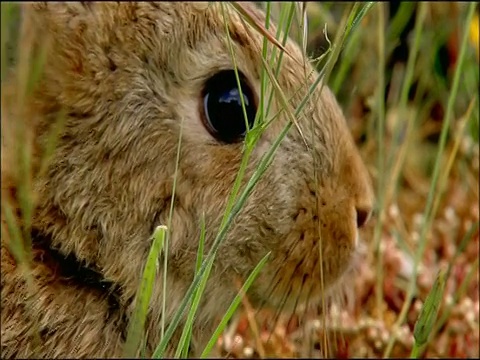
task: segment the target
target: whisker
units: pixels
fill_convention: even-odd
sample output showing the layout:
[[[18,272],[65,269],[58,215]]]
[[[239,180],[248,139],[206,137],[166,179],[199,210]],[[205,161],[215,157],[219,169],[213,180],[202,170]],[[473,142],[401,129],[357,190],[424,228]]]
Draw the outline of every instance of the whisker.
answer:
[[[273,333],[278,322],[279,318],[282,313],[285,306],[292,290],[292,289],[291,285],[289,289],[282,298],[280,304],[281,302],[281,306],[277,309],[276,309],[274,315],[273,322],[274,323],[270,322],[270,328],[269,335],[266,341],[266,345],[270,342],[272,334]]]
[[[278,284],[281,280],[283,274],[280,272],[276,272],[274,276],[273,275],[272,280],[265,292],[268,296],[263,297],[255,312],[255,316],[257,316],[259,312],[265,305],[268,300],[277,288]],[[279,263],[286,261],[295,248],[300,242],[300,238],[292,244],[288,249],[281,262]],[[278,281],[275,281],[278,276]]]
[[[280,307],[276,309],[274,318],[273,323],[272,331],[274,330],[278,322],[279,318],[282,313],[287,302],[290,296],[293,289],[292,282],[294,278],[294,276],[298,269],[302,264],[303,259],[297,263],[297,264],[295,268],[291,274],[289,279],[287,283],[288,289],[288,291],[283,295],[281,300],[280,303]],[[270,331],[268,339],[267,337],[267,343],[269,342],[271,338],[272,332],[271,333]]]
[[[314,282],[315,281],[312,281],[306,297],[306,302],[304,306],[304,310],[301,318],[304,319],[306,319],[306,315],[308,311],[310,303],[310,299],[315,285]],[[312,357],[311,348],[312,347],[308,347],[310,348],[308,356],[311,357]],[[314,270],[317,265],[318,259],[316,259],[314,265]],[[303,330],[305,333],[305,326]]]
[[[287,324],[289,324],[291,320],[292,320],[296,313],[297,308],[303,291],[304,290],[304,286],[306,282],[307,277],[307,274],[304,274],[300,288],[296,297],[295,298],[295,302],[292,310],[289,317],[288,318]],[[276,326],[276,324],[274,324],[274,329]]]

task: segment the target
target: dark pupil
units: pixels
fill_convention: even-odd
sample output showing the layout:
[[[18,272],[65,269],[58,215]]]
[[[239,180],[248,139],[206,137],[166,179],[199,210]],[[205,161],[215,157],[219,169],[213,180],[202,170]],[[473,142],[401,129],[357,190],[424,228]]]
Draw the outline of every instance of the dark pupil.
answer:
[[[246,129],[245,119],[242,107],[240,92],[237,83],[234,70],[220,71],[206,82],[204,93],[204,105],[205,119],[210,130],[216,138],[227,143],[231,143],[239,140],[245,135]],[[251,129],[255,118],[256,111],[253,94],[243,75],[239,74],[241,88],[249,126]]]

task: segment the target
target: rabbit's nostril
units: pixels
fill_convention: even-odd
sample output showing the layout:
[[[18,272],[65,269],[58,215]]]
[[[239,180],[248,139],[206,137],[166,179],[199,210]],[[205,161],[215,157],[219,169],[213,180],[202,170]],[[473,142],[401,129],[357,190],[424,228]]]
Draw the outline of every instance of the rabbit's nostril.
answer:
[[[367,222],[369,218],[371,213],[371,209],[369,208],[356,208],[357,218],[357,227],[359,228],[363,226]]]

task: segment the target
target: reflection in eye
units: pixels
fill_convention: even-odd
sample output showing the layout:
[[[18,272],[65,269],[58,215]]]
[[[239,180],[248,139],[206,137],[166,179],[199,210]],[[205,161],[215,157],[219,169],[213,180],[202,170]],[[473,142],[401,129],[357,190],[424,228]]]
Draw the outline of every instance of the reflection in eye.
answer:
[[[237,88],[232,88],[228,93],[224,95],[219,98],[219,102],[226,103],[230,103],[234,101],[240,106],[241,106],[241,102],[239,89]],[[243,92],[243,97],[245,106],[249,106],[249,101]]]

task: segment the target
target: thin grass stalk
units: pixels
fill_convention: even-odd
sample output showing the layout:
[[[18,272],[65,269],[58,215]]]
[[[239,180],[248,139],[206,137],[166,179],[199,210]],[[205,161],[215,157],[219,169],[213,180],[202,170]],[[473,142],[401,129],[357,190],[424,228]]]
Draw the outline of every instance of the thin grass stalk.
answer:
[[[450,316],[452,310],[455,305],[463,295],[469,282],[471,275],[477,273],[476,269],[474,264],[470,270],[470,274],[467,274],[464,280],[460,285],[455,293],[453,298],[451,304],[447,304],[443,312],[432,331],[431,337],[434,339],[440,330],[444,325]],[[471,240],[473,236],[479,229],[479,223],[477,222],[472,224],[470,228],[466,233],[462,239],[452,259],[448,265],[446,276],[447,280],[449,279],[453,268],[453,265],[457,259],[459,255],[463,252],[467,245]],[[420,352],[420,357],[424,354]],[[477,260],[477,267],[478,265],[478,258]]]
[[[175,169],[173,180],[171,201],[170,205],[169,214],[167,225],[167,233],[165,239],[165,243],[163,247],[164,255],[162,283],[162,308],[161,331],[161,336],[163,339],[165,328],[165,320],[167,295],[167,285],[168,263],[168,255],[170,239],[171,229],[171,224],[173,216],[173,210],[174,206],[178,173],[180,158],[181,143],[183,132],[184,117],[182,120],[180,126],[179,138],[178,142]]]
[[[427,3],[419,3],[419,11],[416,20],[414,30],[414,41],[412,47],[409,51],[404,81],[401,90],[398,108],[399,110],[399,119],[402,119],[406,113],[409,91],[413,81],[415,66],[420,46],[421,35],[427,12]],[[393,139],[393,143],[391,149],[390,148],[387,164],[396,164],[394,157],[397,150],[400,145],[401,137],[397,136],[401,133],[401,128],[405,124],[399,120],[397,122],[393,133],[397,135]],[[390,188],[395,187],[398,181],[399,171],[391,176],[389,182]],[[407,128],[412,128],[414,119],[413,118],[406,118]],[[385,195],[386,206],[390,201],[391,189],[385,189],[389,196]],[[397,166],[400,170],[403,165],[403,160]],[[389,174],[391,171],[391,167],[386,169]]]
[[[377,112],[377,144],[378,148],[377,159],[377,170],[378,176],[377,193],[377,197],[379,212],[379,217],[374,230],[374,251],[376,262],[376,274],[377,274],[375,291],[376,299],[377,316],[380,318],[383,310],[383,274],[380,248],[381,230],[384,222],[385,206],[385,200],[384,196],[385,190],[385,164],[384,149],[385,127],[385,59],[385,8],[383,3],[377,3],[378,17],[378,65]]]
[[[198,286],[201,278],[205,272],[207,264],[206,260],[215,256],[217,251],[227,232],[230,225],[240,210],[246,200],[251,194],[255,185],[271,163],[276,152],[281,142],[290,129],[293,123],[288,122],[267,153],[261,159],[258,167],[248,182],[243,191],[229,213],[225,221],[220,228],[207,257],[190,287],[187,291],[184,298],[180,304],[176,313],[173,318],[171,323],[167,329],[160,343],[155,350],[153,356],[157,357],[163,354],[169,341],[172,337],[173,333],[185,311],[187,302],[191,299],[193,292]],[[333,65],[326,69],[318,76],[316,81],[310,86],[309,93],[312,92],[322,79],[328,79]],[[294,115],[298,116],[308,100],[307,95],[300,103]],[[332,57],[327,65],[338,60],[338,53],[341,48],[341,43],[337,51],[332,53]],[[349,35],[349,31],[350,27],[344,34],[342,43]]]
[[[193,298],[191,307],[188,313],[186,322],[180,338],[177,350],[175,354],[175,359],[180,357],[184,358],[188,357],[189,353],[189,349],[190,341],[192,333],[193,324],[198,306],[200,302],[201,296],[205,288],[206,281],[202,281],[199,287],[195,293]],[[204,216],[203,216],[200,223],[201,231],[199,242],[199,246],[197,252],[197,256],[195,268],[195,275],[197,274],[203,261],[204,248],[205,240],[205,232],[206,234]],[[207,269],[207,273],[204,279],[208,279],[209,269]]]
[[[414,327],[414,342],[410,357],[411,358],[418,358],[421,348],[427,344],[430,334],[438,313],[446,282],[446,269],[441,269],[424,303]]]
[[[414,270],[409,282],[405,301],[397,320],[394,325],[394,329],[397,329],[405,320],[406,315],[411,304],[416,288],[416,284],[418,269],[418,264],[423,256],[426,245],[426,236],[431,226],[435,213],[433,210],[433,204],[437,190],[437,182],[439,177],[442,158],[448,132],[453,115],[453,110],[454,104],[458,91],[460,79],[463,69],[468,38],[469,28],[475,12],[476,3],[470,3],[468,9],[467,21],[465,22],[459,56],[453,79],[452,89],[449,95],[446,112],[444,117],[438,150],[433,172],[430,190],[428,194],[424,215],[424,220],[417,251],[414,258]],[[389,356],[396,340],[396,332],[394,332],[388,343],[384,354],[384,358]]]
[[[245,282],[238,294],[234,298],[225,315],[220,322],[206,346],[204,350],[201,355],[201,358],[205,358],[209,355],[213,348],[218,338],[223,331],[227,323],[231,318],[236,310],[242,299],[242,298],[265,265],[270,255],[270,252],[264,256],[256,266]]]
[[[129,323],[129,327],[124,347],[124,355],[128,358],[132,358],[137,356],[140,344],[143,340],[145,331],[144,327],[148,312],[149,306],[154,284],[159,267],[159,259],[165,243],[166,236],[168,229],[164,226],[158,226],[153,235],[153,239],[147,260],[145,264],[137,296],[135,309],[132,317]]]

